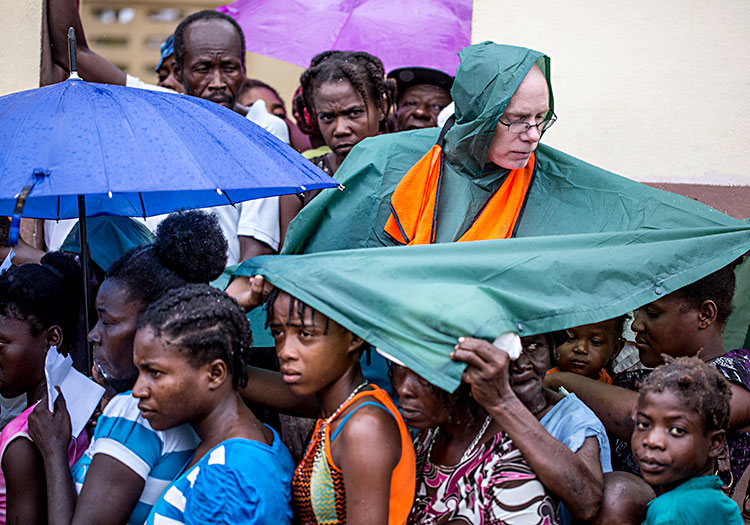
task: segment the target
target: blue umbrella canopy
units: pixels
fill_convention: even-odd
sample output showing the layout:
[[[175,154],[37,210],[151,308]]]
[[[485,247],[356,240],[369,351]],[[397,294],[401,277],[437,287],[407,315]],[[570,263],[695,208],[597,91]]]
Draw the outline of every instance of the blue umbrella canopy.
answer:
[[[78,195],[85,195],[86,215],[150,216],[186,208],[209,207],[269,196],[337,186],[336,182],[284,143],[247,119],[217,104],[200,98],[69,79],[62,83],[0,97],[0,215],[11,215],[22,188],[30,188],[23,212],[23,216],[50,219],[78,217]]]

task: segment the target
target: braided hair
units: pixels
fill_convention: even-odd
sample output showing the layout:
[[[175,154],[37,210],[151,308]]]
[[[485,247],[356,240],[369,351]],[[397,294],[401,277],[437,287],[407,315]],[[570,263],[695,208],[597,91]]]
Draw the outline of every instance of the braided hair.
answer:
[[[138,329],[148,328],[152,329],[156,337],[168,339],[169,343],[187,352],[188,360],[196,367],[217,359],[227,362],[234,389],[244,387],[247,382],[246,366],[250,357],[252,340],[249,323],[243,312],[235,300],[216,288],[205,284],[191,284],[168,292],[157,301],[148,307],[138,320]]]
[[[305,312],[309,309],[311,313],[311,325],[315,327],[315,318],[316,312],[325,319],[325,325],[323,334],[328,334],[330,318],[321,314],[314,309],[308,306],[307,304],[288,294],[290,298],[287,316],[288,323],[292,318],[295,310],[300,320],[301,326],[305,328]],[[266,299],[266,329],[272,324],[273,318],[275,314],[275,304],[280,292],[280,288],[273,288]]]
[[[707,431],[727,429],[729,421],[731,391],[729,383],[718,371],[698,358],[694,357],[686,357],[672,358],[668,357],[666,363],[656,368],[644,381],[639,391],[639,403],[648,393],[661,393],[667,391],[675,393],[677,398],[687,407],[700,415],[704,422],[704,426]]]
[[[266,299],[265,306],[267,316],[265,326],[268,329],[272,323],[275,312],[276,301],[281,292],[289,296],[289,303],[287,315],[287,322],[290,322],[294,315],[295,311],[299,318],[302,327],[304,328],[306,323],[305,319],[308,309],[311,313],[311,326],[315,327],[315,321],[316,315],[320,316],[325,322],[323,333],[324,335],[328,334],[331,321],[329,317],[319,312],[305,303],[288,293],[275,287],[271,291]],[[367,365],[371,365],[371,358],[372,346],[363,339],[359,350],[365,355]],[[336,323],[342,329],[348,332],[352,331]]]
[[[156,231],[155,244],[138,246],[130,250],[111,265],[104,278],[117,281],[127,292],[128,300],[138,302],[141,311],[156,300],[168,290],[190,283],[207,283],[219,277],[223,271],[226,263],[227,242],[215,215],[198,210],[190,210],[171,214],[160,223]]]
[[[349,82],[365,103],[372,101],[375,107],[383,112],[384,118],[380,122],[380,132],[390,132],[387,116],[395,105],[396,95],[395,81],[386,79],[383,65],[380,59],[365,52],[341,51],[330,50],[319,54],[312,59],[310,67],[301,75],[300,79],[304,109],[316,120],[315,113],[314,92],[321,85],[327,82],[335,82],[345,80]]]
[[[50,252],[43,256],[39,264],[27,264],[17,267],[13,267],[0,276],[0,316],[15,319],[28,324],[31,334],[37,336],[44,330],[52,326],[59,326],[63,333],[63,347],[59,351],[66,354],[76,348],[79,317],[82,299],[80,266],[73,256],[59,252]]]

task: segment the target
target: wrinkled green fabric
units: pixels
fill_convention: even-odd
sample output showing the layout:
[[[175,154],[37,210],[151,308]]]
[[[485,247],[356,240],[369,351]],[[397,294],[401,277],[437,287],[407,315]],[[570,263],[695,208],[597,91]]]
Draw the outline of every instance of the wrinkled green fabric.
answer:
[[[642,228],[658,229],[734,225],[736,220],[692,199],[650,187],[601,169],[540,143],[537,149],[537,172],[516,232],[517,237],[630,230]],[[438,131],[433,129],[405,132],[366,139],[356,146],[336,173],[336,177],[346,188],[342,191],[334,189],[324,190],[303,209],[291,223],[281,254],[308,253],[355,248],[395,245],[382,231],[390,212],[390,196],[403,175],[436,142]]]
[[[96,216],[86,218],[90,259],[103,270],[106,271],[112,263],[133,247],[143,244],[149,244],[154,242],[154,236],[145,225],[129,217],[119,216]],[[80,254],[79,224],[76,222],[60,248],[63,251]]]
[[[449,355],[459,336],[473,336],[490,340],[509,330],[524,336],[592,323],[618,316],[659,298],[718,269],[750,250],[750,223],[734,220],[733,226],[697,228],[643,229],[633,231],[521,238],[487,241],[353,250],[293,256],[269,256],[250,259],[239,268],[238,275],[262,274],[273,284],[305,302],[405,364],[433,384],[451,391],[459,384],[463,366],[450,361]]]
[[[390,196],[405,173],[435,144],[440,130],[428,129],[367,138],[355,147],[335,175],[345,190],[323,190],[292,222],[281,254],[316,254],[297,257],[264,257],[242,263],[237,275],[266,274],[269,280],[394,356],[440,387],[451,389],[457,386],[462,368],[447,359],[457,336],[472,335],[491,339],[505,330],[519,330],[523,336],[595,322],[623,314],[724,266],[749,249],[747,222],[738,221],[696,201],[634,182],[541,144],[536,151],[536,174],[514,239],[395,248],[382,229],[390,213]],[[532,64],[540,62],[549,79],[549,62],[539,52],[482,43],[462,51],[453,94],[457,107],[457,123],[446,135],[444,169],[457,181],[439,202],[458,220],[470,215],[473,189],[485,185],[484,161],[495,122]],[[372,249],[332,253],[316,253],[360,248]]]

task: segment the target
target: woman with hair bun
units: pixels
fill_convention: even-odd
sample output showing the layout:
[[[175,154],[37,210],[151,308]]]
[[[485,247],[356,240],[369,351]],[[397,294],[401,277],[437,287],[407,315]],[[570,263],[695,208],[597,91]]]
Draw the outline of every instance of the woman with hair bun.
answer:
[[[45,492],[43,461],[29,434],[28,419],[35,405],[46,395],[46,384],[44,368],[47,352],[51,350],[67,355],[76,346],[77,324],[81,307],[80,282],[80,268],[73,257],[56,251],[42,257],[40,264],[28,264],[12,268],[0,277],[0,394],[7,397],[26,395],[27,408],[7,425],[0,434],[0,523],[46,523]],[[60,460],[67,469],[75,462],[87,447],[89,440],[85,431],[72,439],[70,426],[60,440]]]
[[[97,323],[87,336],[93,347],[94,364],[92,371],[94,379],[106,388],[103,412],[97,421],[92,443],[78,462],[71,469],[63,462],[64,448],[62,437],[69,422],[66,411],[55,409],[54,415],[41,405],[30,417],[30,431],[43,455],[49,496],[47,501],[49,524],[92,523],[143,523],[157,498],[194,452],[199,440],[190,427],[182,426],[165,431],[155,431],[139,412],[137,400],[129,393],[139,373],[133,362],[133,344],[138,316],[167,291],[193,283],[208,283],[220,275],[225,267],[227,246],[216,217],[201,211],[188,211],[171,214],[157,227],[155,244],[136,246],[109,267],[96,298]],[[56,405],[63,407],[65,400],[59,395]]]

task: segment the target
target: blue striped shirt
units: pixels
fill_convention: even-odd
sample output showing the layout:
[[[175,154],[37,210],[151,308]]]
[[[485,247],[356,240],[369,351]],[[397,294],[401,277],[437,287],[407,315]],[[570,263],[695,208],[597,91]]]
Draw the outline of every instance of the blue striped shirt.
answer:
[[[143,524],[155,503],[173,479],[177,477],[192,457],[199,442],[199,438],[188,424],[163,431],[155,431],[141,415],[138,405],[138,400],[127,392],[116,396],[108,403],[98,421],[91,444],[79,461],[71,467],[71,472],[76,485],[76,490],[80,493],[88,469],[94,455],[101,453],[110,456],[119,461],[145,480],[144,489],[128,521],[129,524]]]
[[[200,461],[172,483],[154,506],[147,520],[148,525],[210,524],[217,525],[290,524],[292,516],[291,503],[291,480],[295,466],[290,454],[274,430],[274,440],[271,446],[258,441],[235,438],[224,441],[205,454]]]

